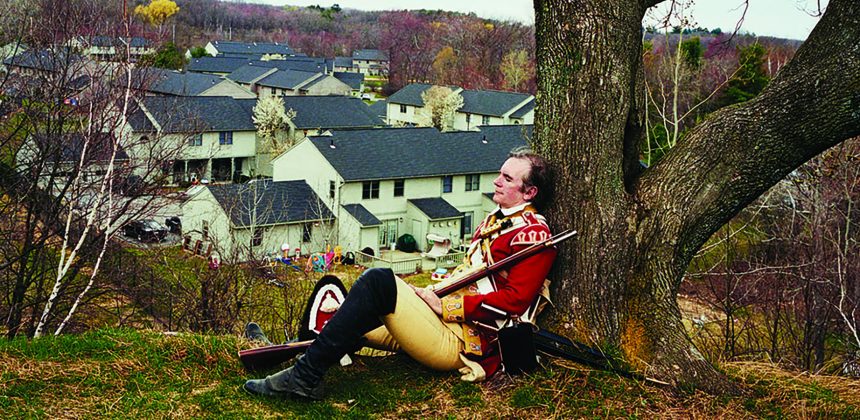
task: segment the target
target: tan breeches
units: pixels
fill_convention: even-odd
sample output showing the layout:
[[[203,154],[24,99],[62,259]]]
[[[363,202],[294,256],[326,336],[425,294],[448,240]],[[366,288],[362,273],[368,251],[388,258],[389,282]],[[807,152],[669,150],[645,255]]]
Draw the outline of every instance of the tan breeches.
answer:
[[[433,369],[442,371],[455,370],[464,366],[459,356],[463,346],[462,341],[402,279],[395,277],[397,289],[397,299],[394,312],[381,318],[384,325],[366,334],[367,346],[379,349],[396,351],[401,349],[418,362]],[[454,325],[454,329],[460,326]]]

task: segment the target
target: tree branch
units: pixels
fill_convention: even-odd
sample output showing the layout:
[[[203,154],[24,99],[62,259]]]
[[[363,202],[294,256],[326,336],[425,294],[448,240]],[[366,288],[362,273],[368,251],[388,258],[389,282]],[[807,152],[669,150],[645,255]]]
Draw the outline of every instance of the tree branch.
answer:
[[[641,2],[642,6],[642,10],[655,6],[665,1],[666,0],[642,0]]]
[[[853,0],[833,0],[817,26],[789,64],[785,66],[760,96],[744,104],[716,112],[639,180],[637,192],[646,206],[660,213],[664,220],[677,220],[670,231],[682,240],[676,246],[679,264],[684,264],[713,233],[747,205],[796,168],[822,151],[849,138],[860,135],[860,7]]]

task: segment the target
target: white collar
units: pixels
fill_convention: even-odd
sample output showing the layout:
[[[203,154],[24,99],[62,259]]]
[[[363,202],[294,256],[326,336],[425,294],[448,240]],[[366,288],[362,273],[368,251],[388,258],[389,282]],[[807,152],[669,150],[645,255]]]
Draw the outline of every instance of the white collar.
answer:
[[[491,214],[501,211],[502,214],[507,217],[513,214],[522,210],[527,206],[531,204],[530,202],[525,202],[521,204],[520,205],[505,209],[503,209],[498,206],[496,208]]]

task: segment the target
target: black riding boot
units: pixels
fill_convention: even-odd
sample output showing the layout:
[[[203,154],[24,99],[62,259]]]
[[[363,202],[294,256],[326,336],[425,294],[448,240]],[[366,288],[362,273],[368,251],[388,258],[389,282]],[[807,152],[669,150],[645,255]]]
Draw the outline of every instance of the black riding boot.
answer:
[[[335,364],[346,354],[359,348],[365,334],[382,325],[381,317],[394,312],[397,294],[393,271],[389,269],[376,269],[366,270],[355,283],[337,312],[327,323],[303,357],[299,358],[294,366],[264,379],[247,381],[244,387],[251,393],[271,396],[293,394],[316,399],[321,398],[320,390],[323,376],[329,367]]]

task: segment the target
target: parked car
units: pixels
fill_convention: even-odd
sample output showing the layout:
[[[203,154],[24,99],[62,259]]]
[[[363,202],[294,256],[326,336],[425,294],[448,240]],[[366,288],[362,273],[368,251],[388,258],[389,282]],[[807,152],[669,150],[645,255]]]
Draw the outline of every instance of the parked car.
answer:
[[[126,237],[134,238],[142,242],[151,242],[155,241],[160,242],[166,238],[168,231],[167,227],[151,219],[133,221],[123,226],[123,232]]]

